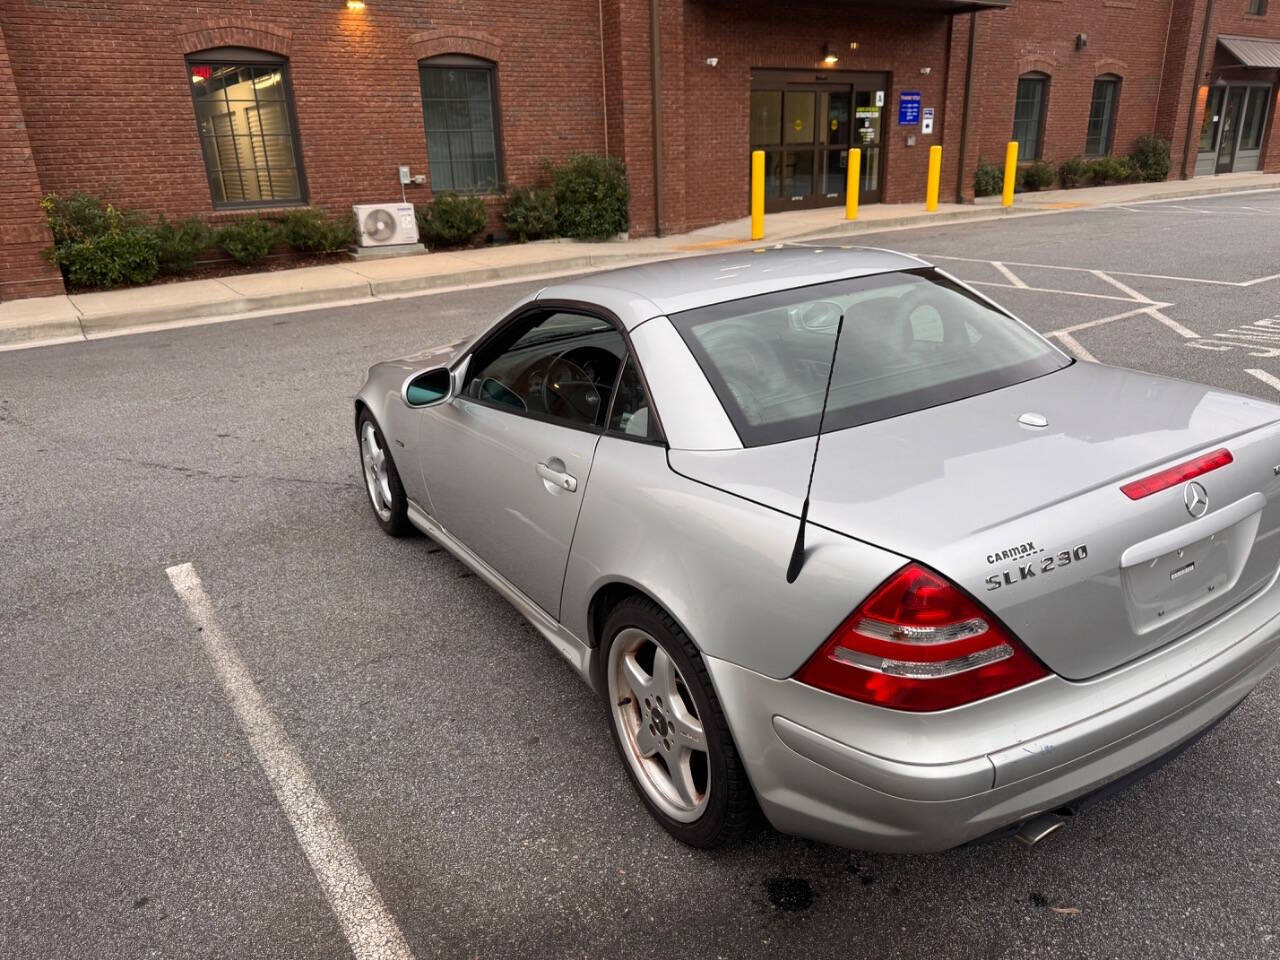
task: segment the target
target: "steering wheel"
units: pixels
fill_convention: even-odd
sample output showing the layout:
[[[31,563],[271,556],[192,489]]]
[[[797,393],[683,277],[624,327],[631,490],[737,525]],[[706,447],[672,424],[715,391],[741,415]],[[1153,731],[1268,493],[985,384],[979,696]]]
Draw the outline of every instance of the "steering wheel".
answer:
[[[542,382],[541,392],[544,409],[550,414],[557,416],[573,416],[590,425],[595,425],[603,405],[600,386],[583,367],[568,357],[581,347],[564,351],[555,357],[548,366]]]

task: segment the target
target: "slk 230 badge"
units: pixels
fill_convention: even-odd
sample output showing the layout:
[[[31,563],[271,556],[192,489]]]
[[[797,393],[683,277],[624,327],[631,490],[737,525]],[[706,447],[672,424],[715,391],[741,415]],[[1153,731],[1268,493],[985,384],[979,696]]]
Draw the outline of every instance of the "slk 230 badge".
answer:
[[[1086,544],[1081,544],[1072,548],[1030,559],[1024,563],[1019,563],[1004,570],[986,577],[985,581],[988,592],[1012,585],[1044,575],[1050,574],[1075,562],[1080,562],[1088,558],[1088,548]]]

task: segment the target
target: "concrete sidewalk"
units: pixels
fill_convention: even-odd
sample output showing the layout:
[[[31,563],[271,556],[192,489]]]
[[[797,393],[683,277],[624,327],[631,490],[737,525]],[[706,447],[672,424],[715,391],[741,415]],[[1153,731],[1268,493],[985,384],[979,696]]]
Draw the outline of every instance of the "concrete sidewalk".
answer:
[[[1001,208],[999,197],[983,198],[973,205],[945,204],[931,214],[921,205],[867,205],[856,221],[846,221],[842,206],[767,215],[764,241],[751,242],[749,217],[680,235],[601,243],[554,241],[504,245],[361,262],[351,261],[312,267],[170,283],[119,290],[0,302],[0,350],[106,337],[133,329],[302,308],[339,305],[525,277],[552,276],[641,261],[744,248],[755,245],[1012,216],[1041,215],[1089,208],[1239,191],[1280,189],[1280,174],[1233,174],[1201,179],[1019,194],[1012,209]]]

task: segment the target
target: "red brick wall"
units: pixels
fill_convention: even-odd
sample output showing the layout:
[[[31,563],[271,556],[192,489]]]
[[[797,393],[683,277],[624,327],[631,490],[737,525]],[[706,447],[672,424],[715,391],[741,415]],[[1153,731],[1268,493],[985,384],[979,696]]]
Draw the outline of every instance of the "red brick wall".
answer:
[[[397,164],[428,172],[416,63],[438,53],[472,53],[498,63],[505,177],[516,186],[538,180],[543,159],[559,160],[576,151],[608,152],[626,161],[632,190],[632,235],[656,230],[649,0],[371,0],[362,12],[347,11],[340,0],[214,0],[196,5],[139,0],[20,0],[0,6],[0,242],[5,243],[0,296],[57,290],[57,275],[35,255],[49,240],[34,203],[42,191],[86,191],[169,216],[214,216],[190,99],[184,54],[217,44],[258,47],[288,56],[310,201],[334,209],[398,198]],[[971,196],[973,171],[980,159],[1000,163],[1010,136],[1018,74],[1033,69],[1051,75],[1043,157],[1055,164],[1083,151],[1093,82],[1103,72],[1122,77],[1114,150],[1127,153],[1137,136],[1153,130],[1173,140],[1176,176],[1197,90],[1195,71],[1206,0],[1016,0],[1010,9],[957,16],[822,0],[783,4],[762,0],[659,0],[662,65],[664,231],[675,232],[742,216],[747,213],[750,75],[757,67],[819,71],[826,42],[842,49],[837,69],[887,72],[885,201],[923,202],[929,146],[944,145],[942,199]],[[1280,38],[1280,3],[1264,19],[1246,15],[1246,0],[1217,0],[1207,64],[1212,64],[1220,32]],[[897,94],[916,89],[937,112],[934,135],[896,126]],[[960,140],[970,22],[978,24],[970,128],[963,159]],[[1262,150],[1264,169],[1280,172],[1279,106]],[[429,188],[409,187],[412,200],[428,200]],[[487,201],[496,227],[501,197]],[[1089,45],[1077,50],[1076,35],[1084,32]]]
[[[8,38],[36,161],[45,190],[100,192],[121,203],[178,216],[211,214],[212,208],[184,65],[184,53],[212,44],[264,47],[289,57],[299,132],[311,202],[339,210],[353,203],[399,199],[397,164],[428,172],[417,64],[419,57],[445,52],[471,52],[497,57],[506,178],[517,185],[537,178],[542,158],[558,160],[575,151],[604,150],[599,0],[493,0],[431,4],[408,0],[373,0],[360,12],[347,11],[339,0],[227,0],[197,4],[159,3],[149,0],[43,0],[0,5],[0,24]],[[411,186],[411,199],[426,200],[430,191]]]
[[[0,28],[0,300],[58,294],[64,291],[59,271],[40,256],[40,251],[51,244],[52,240],[40,205],[41,185],[32,156],[21,103],[16,89],[4,32]]]

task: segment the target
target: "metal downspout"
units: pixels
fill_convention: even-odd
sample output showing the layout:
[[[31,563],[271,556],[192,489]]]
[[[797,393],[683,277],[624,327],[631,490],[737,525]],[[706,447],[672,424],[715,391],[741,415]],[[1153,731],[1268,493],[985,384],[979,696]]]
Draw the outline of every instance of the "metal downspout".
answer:
[[[659,0],[650,0],[652,101],[653,119],[652,125],[653,137],[653,179],[655,230],[655,236],[663,236],[664,197],[663,192],[662,119],[661,84],[661,66],[660,45]]]
[[[1184,146],[1181,170],[1181,179],[1185,180],[1190,178],[1188,174],[1195,121],[1198,111],[1198,95],[1209,38],[1211,31],[1215,0],[1207,0],[1205,17],[1195,73],[1193,79],[1191,103]]]
[[[969,28],[968,47],[959,149],[956,203],[964,203],[964,189],[966,177],[966,157],[968,136],[971,122],[972,92],[977,26],[977,11],[969,13]]]

